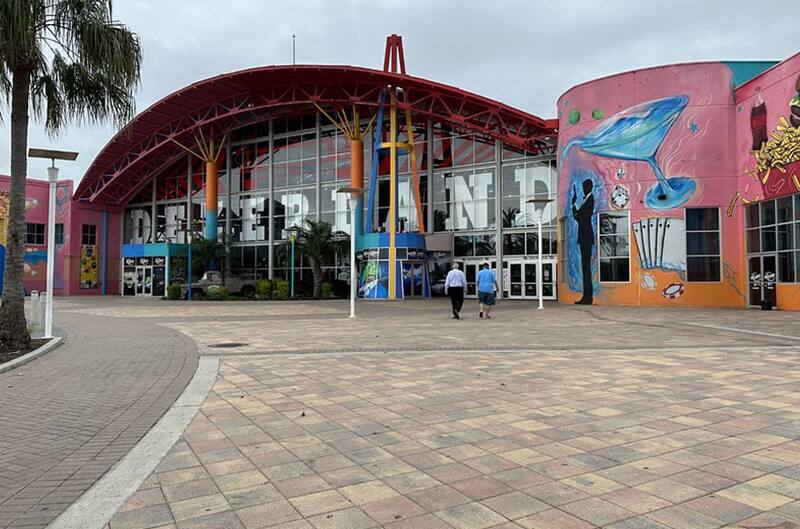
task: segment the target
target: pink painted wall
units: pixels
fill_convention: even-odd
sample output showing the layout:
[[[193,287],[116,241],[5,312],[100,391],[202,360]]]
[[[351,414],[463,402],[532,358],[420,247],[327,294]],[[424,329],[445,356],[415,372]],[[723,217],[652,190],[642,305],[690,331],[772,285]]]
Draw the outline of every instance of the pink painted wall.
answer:
[[[587,177],[593,180],[594,214],[603,211],[629,211],[630,221],[630,280],[625,282],[599,282],[597,225],[592,226],[595,237],[592,262],[594,302],[598,304],[744,306],[744,290],[741,210],[726,214],[730,198],[737,185],[736,140],[736,109],[733,98],[731,70],[723,63],[698,63],[666,66],[624,73],[592,81],[569,89],[558,101],[559,129],[559,210],[564,218],[561,250],[566,258],[560,274],[559,300],[570,303],[584,296],[576,225],[571,206],[573,193],[578,195],[578,206],[582,200],[581,184]],[[688,207],[719,207],[721,227],[721,280],[717,282],[687,282],[684,209]],[[671,230],[662,242],[670,246],[661,261],[642,257],[652,250],[645,241],[637,243],[636,232],[651,222],[668,224]],[[656,188],[658,181],[654,168],[644,160],[654,148],[655,162],[676,192],[667,197]],[[653,140],[658,123],[663,124],[661,141]]]
[[[737,139],[736,145],[737,155],[737,171],[740,177],[739,183],[740,201],[754,201],[765,198],[772,198],[800,192],[800,179],[796,184],[792,178],[793,174],[800,178],[800,112],[800,106],[796,106],[795,118],[792,118],[791,102],[800,95],[800,52],[736,89],[737,111],[736,117]],[[759,134],[767,134],[769,140],[775,140],[774,134],[781,135],[785,132],[778,129],[783,126],[782,117],[790,127],[789,135],[795,141],[785,141],[787,150],[793,149],[796,154],[786,159],[795,161],[784,164],[770,156],[775,164],[768,173],[758,169],[757,157],[752,150],[760,138]],[[753,113],[761,104],[766,112],[762,123]]]
[[[739,176],[738,187],[731,197],[740,211],[748,203],[800,193],[800,52],[738,88],[736,92],[737,106],[736,122],[737,132],[737,171]],[[789,310],[800,310],[800,283],[779,283],[775,286],[777,308]],[[758,148],[764,144],[764,140],[768,141],[764,150]],[[795,249],[800,242],[795,240]]]
[[[57,183],[56,200],[56,224],[64,224],[64,243],[57,246],[54,279],[55,287],[53,293],[63,295],[88,295],[101,293],[100,281],[102,276],[98,272],[98,287],[93,289],[81,289],[79,277],[81,249],[81,232],[83,224],[93,224],[97,226],[97,239],[98,265],[101,266],[103,210],[98,206],[72,201],[73,185],[72,180],[62,180]],[[119,209],[109,210],[107,261],[107,294],[119,294],[119,268],[121,227],[122,215]],[[43,180],[28,179],[26,187],[26,222],[47,225],[49,184]],[[46,244],[44,245],[26,245],[25,287],[27,292],[34,290],[44,291],[46,287]],[[0,191],[8,191],[10,187],[10,177],[0,174]],[[6,239],[4,233],[0,238],[0,244]]]

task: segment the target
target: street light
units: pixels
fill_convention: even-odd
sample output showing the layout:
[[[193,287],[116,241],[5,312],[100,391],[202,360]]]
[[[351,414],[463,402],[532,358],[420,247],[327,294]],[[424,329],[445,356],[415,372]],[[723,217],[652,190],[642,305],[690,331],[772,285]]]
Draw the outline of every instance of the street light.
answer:
[[[290,264],[291,268],[290,283],[290,298],[295,301],[295,243],[298,235],[299,229],[297,226],[292,226],[287,230],[291,246],[291,253]]]
[[[337,190],[337,193],[342,193],[347,195],[351,221],[350,246],[350,265],[351,269],[350,302],[350,313],[349,318],[355,319],[355,302],[357,294],[357,280],[355,248],[356,248],[356,207],[358,203],[358,199],[364,194],[364,189],[357,187],[343,187]]]
[[[526,202],[533,204],[538,213],[538,259],[536,279],[537,283],[538,297],[539,304],[538,309],[543,309],[543,295],[542,272],[543,261],[542,228],[542,223],[545,207],[554,200],[546,194],[545,195],[535,196]]]
[[[73,161],[78,157],[79,152],[33,148],[29,148],[28,157],[47,159],[51,160],[51,166],[47,168],[49,187],[48,212],[48,226],[47,253],[46,304],[44,338],[53,338],[53,298],[55,254],[55,219],[56,185],[59,170],[55,165],[55,159]]]

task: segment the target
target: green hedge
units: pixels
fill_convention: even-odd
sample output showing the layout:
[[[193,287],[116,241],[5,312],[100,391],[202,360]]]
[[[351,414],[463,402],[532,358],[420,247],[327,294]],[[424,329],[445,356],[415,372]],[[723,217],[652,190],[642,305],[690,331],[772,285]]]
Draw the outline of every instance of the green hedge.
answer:
[[[321,285],[320,294],[322,299],[327,299],[331,297],[332,291],[333,288],[331,283],[329,282],[323,282]]]
[[[290,285],[289,281],[283,280],[278,280],[274,282],[273,298],[277,300],[288,300],[290,297]]]
[[[167,298],[170,300],[177,300],[181,298],[182,290],[180,284],[172,284],[167,286]]]
[[[272,296],[273,286],[272,281],[268,280],[259,280],[256,284],[256,292],[259,298],[266,299],[270,299]]]

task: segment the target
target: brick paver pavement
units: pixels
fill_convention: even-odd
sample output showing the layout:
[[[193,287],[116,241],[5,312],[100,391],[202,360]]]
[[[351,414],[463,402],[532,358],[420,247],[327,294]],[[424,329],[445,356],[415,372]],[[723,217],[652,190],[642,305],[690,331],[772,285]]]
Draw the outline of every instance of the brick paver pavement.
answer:
[[[89,318],[82,314],[58,309],[56,316],[66,335],[66,343],[44,357],[0,376],[0,527],[44,527],[84,492],[109,469],[141,438],[169,407],[191,379],[197,364],[196,347],[192,341],[180,333],[145,320],[127,320],[99,315]],[[99,300],[75,301],[83,309],[103,302]],[[72,302],[59,300],[59,309],[68,309]]]
[[[204,354],[227,353],[218,342],[248,342],[222,358],[219,377],[210,396],[172,451],[110,523],[110,529],[370,529],[589,529],[694,529],[726,527],[800,527],[800,359],[795,340],[685,326],[686,321],[800,336],[796,315],[755,311],[677,311],[558,307],[541,314],[528,305],[500,305],[495,321],[451,321],[438,305],[393,304],[362,306],[362,320],[356,324],[330,314],[340,306],[304,305],[293,320],[291,306],[284,304],[276,325],[270,325],[274,307],[244,304],[237,320],[249,333],[212,334],[237,316],[198,313],[203,304],[161,323],[183,329],[198,341]],[[395,334],[422,350],[451,345],[442,338],[456,337],[454,346],[471,350],[529,343],[542,349],[529,351],[323,353],[325,343],[315,333],[329,328],[328,349],[372,346]],[[274,353],[299,347],[316,354]],[[650,348],[625,348],[642,342]]]

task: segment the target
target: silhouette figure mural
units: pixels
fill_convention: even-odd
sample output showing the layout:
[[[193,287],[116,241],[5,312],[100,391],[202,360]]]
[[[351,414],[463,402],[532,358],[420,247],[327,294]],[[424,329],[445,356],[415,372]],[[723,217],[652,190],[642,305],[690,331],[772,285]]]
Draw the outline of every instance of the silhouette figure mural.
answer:
[[[592,223],[595,203],[593,193],[593,181],[588,178],[582,182],[583,198],[579,206],[577,204],[578,199],[577,190],[573,189],[571,202],[573,219],[578,224],[577,238],[580,254],[582,285],[582,298],[574,303],[591,305],[593,301],[593,288],[592,259],[595,234]]]

